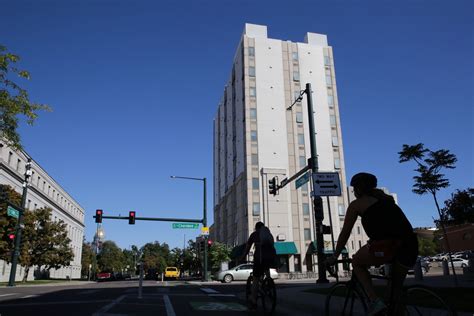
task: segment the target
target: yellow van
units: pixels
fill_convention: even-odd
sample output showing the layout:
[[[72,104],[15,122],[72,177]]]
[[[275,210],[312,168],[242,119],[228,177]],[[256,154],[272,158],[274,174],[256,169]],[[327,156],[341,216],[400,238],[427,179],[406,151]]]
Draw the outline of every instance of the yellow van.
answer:
[[[174,267],[166,267],[165,272],[164,278],[173,278],[177,279],[179,276],[179,272],[178,268]]]

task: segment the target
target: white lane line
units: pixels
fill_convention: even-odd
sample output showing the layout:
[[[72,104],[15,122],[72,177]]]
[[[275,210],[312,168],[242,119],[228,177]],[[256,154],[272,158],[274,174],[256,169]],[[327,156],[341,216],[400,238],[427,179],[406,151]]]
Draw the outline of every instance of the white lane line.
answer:
[[[92,304],[106,302],[110,302],[110,300],[90,300],[88,301],[62,301],[42,302],[23,303],[5,304],[1,303],[1,307],[22,306],[41,306],[56,305],[56,306],[60,305],[81,304]]]
[[[121,296],[117,298],[117,299],[113,301],[109,304],[105,306],[99,310],[95,313],[94,312],[93,316],[100,315],[104,314],[105,313],[109,310],[114,306],[122,301],[126,296],[127,295],[121,295]]]
[[[237,295],[231,294],[210,294],[207,296],[214,297],[234,297]]]
[[[21,297],[21,299],[23,299],[35,297],[40,296],[38,295],[29,295]]]
[[[1,294],[0,297],[9,296],[18,294],[20,293],[10,293],[6,294]]]
[[[215,294],[219,293],[219,292],[213,289],[209,288],[200,288],[202,291],[208,294]]]
[[[169,298],[168,295],[163,295],[163,298],[165,305],[166,312],[167,316],[176,316],[175,312],[174,311],[173,307]]]

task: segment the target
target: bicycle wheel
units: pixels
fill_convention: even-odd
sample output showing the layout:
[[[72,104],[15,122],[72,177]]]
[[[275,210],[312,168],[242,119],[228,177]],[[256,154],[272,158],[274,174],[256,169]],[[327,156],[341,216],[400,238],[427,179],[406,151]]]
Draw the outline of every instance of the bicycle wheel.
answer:
[[[262,304],[265,316],[266,315],[270,315],[274,312],[276,305],[276,288],[273,279],[269,278],[265,278],[262,285],[261,286],[261,296]]]
[[[340,283],[336,283],[329,291],[326,297],[325,306],[325,315],[327,316],[340,315],[338,316],[349,315],[358,315],[363,316],[367,315],[367,307],[366,302],[363,295],[354,287],[352,283],[348,282],[342,282]]]
[[[254,276],[250,275],[247,280],[246,285],[246,299],[247,305],[249,302],[249,298],[251,295],[252,287],[253,277]]]
[[[457,314],[442,298],[430,289],[417,285],[408,287],[404,290],[404,294],[401,300],[401,304],[407,315],[422,316],[453,316]]]

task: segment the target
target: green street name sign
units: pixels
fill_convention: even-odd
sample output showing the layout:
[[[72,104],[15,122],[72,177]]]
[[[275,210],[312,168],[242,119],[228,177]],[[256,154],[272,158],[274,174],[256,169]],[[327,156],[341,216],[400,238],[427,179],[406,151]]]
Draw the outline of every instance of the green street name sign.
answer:
[[[309,181],[310,177],[310,173],[308,172],[307,172],[295,181],[295,183],[296,189],[297,189]]]
[[[197,223],[173,223],[172,226],[173,229],[197,229],[199,228],[199,224]]]
[[[18,219],[19,217],[19,210],[16,209],[10,206],[7,207],[7,212],[8,216],[10,216]]]

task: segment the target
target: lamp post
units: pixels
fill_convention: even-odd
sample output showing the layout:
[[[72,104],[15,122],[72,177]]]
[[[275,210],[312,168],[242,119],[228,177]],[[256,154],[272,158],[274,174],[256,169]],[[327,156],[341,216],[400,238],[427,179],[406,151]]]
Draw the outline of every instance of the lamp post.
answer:
[[[205,177],[203,178],[188,177],[176,176],[170,176],[170,178],[175,179],[183,179],[190,180],[203,181],[203,218],[202,222],[204,227],[207,227],[207,180]],[[203,280],[206,281],[208,280],[207,275],[208,258],[207,247],[207,236],[204,236],[204,261],[203,265],[204,267]]]

